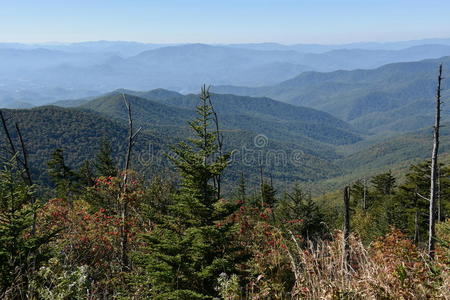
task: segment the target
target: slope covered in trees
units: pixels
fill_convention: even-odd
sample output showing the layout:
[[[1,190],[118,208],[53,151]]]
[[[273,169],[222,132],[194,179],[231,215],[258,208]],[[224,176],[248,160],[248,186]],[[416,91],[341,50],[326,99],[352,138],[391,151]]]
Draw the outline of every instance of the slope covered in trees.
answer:
[[[257,154],[267,159],[262,163],[265,175],[272,176],[275,182],[319,181],[319,191],[340,186],[343,182],[356,179],[363,175],[374,174],[388,168],[399,168],[404,170],[408,164],[426,158],[430,151],[428,141],[432,132],[427,129],[386,139],[372,137],[365,138],[348,124],[322,112],[312,109],[290,105],[263,97],[252,97],[216,94],[212,94],[211,99],[218,114],[225,141],[225,149],[237,153],[225,176],[226,182],[238,182],[241,172],[252,175],[251,184],[257,184],[260,165],[257,161]],[[194,109],[199,100],[195,94],[183,95],[167,90],[159,89],[145,92],[126,90],[117,90],[98,98],[82,100],[80,108],[62,109],[55,107],[37,108],[30,110],[10,111],[19,115],[21,123],[28,128],[43,128],[42,132],[33,130],[33,156],[42,147],[45,156],[37,155],[33,160],[37,169],[45,169],[45,162],[50,156],[52,149],[67,143],[65,151],[69,164],[75,168],[81,167],[82,158],[94,155],[96,147],[84,147],[85,141],[78,142],[85,136],[95,136],[97,145],[102,138],[113,140],[114,153],[120,153],[119,148],[123,149],[127,116],[124,108],[123,91],[135,110],[134,118],[137,126],[142,126],[149,140],[138,146],[137,151],[144,157],[156,156],[154,163],[167,162],[159,149],[167,150],[170,143],[190,135],[186,122],[195,115]],[[448,147],[447,129],[444,127],[442,146],[441,150],[445,153]],[[261,134],[264,140],[263,148],[255,147],[255,138]],[[76,119],[90,125],[77,128],[74,124]],[[98,129],[94,122],[97,116],[101,116]],[[104,128],[111,122],[111,132],[106,132]],[[292,163],[292,156],[299,156],[299,160]],[[429,126],[427,117],[422,126]],[[65,139],[62,131],[72,137]],[[412,123],[417,124],[420,119],[413,119]],[[47,140],[53,140],[46,145],[42,143]],[[48,119],[51,124],[41,124]],[[51,128],[57,128],[56,133],[52,133]],[[116,134],[119,127],[122,133]],[[89,119],[86,123],[84,117]]]
[[[369,130],[379,134],[389,132],[404,132],[422,128],[428,124],[432,124],[433,106],[431,100],[434,96],[436,71],[439,63],[444,63],[444,70],[448,70],[449,56],[438,59],[413,62],[389,64],[373,70],[336,71],[329,73],[305,72],[294,78],[273,86],[257,88],[223,87],[214,87],[213,90],[219,93],[231,93],[241,95],[266,96],[292,104],[310,107],[328,112],[339,118],[347,121],[358,128]]]
[[[9,126],[13,128],[16,121],[23,133],[24,142],[27,146],[33,174],[38,179],[48,183],[47,163],[54,151],[59,148],[63,149],[66,163],[70,167],[79,169],[84,161],[92,159],[99,150],[102,140],[110,140],[112,147],[112,155],[117,158],[116,164],[122,164],[126,143],[127,129],[125,124],[104,117],[97,113],[75,109],[67,109],[51,106],[23,110],[3,110]],[[152,134],[148,132],[144,132],[136,146],[137,151],[143,152],[148,149],[148,145],[152,145],[154,152],[158,151],[170,143],[171,137],[167,136],[163,137]],[[3,158],[8,156],[8,147],[2,130],[1,139]],[[16,130],[11,130],[12,139],[18,139]],[[135,167],[140,168],[138,160]]]
[[[88,105],[82,108],[62,108],[53,106],[41,107],[25,110],[4,110],[11,126],[17,122],[22,129],[27,144],[33,171],[43,182],[48,182],[47,163],[56,148],[63,148],[67,165],[74,169],[80,168],[85,160],[93,157],[98,150],[102,140],[106,139],[111,142],[113,154],[118,157],[116,164],[120,166],[124,158],[127,132],[126,112],[122,95],[116,94],[87,103],[93,108],[104,112],[100,113],[87,109]],[[261,127],[246,127],[245,121],[254,126],[261,120],[244,115],[235,117],[226,122],[231,129],[224,131],[227,151],[238,150],[225,177],[226,182],[237,182],[242,171],[252,176],[252,185],[258,182],[259,165],[258,160],[259,155],[264,155],[265,172],[272,175],[274,180],[301,181],[323,178],[339,174],[330,161],[338,156],[332,146],[310,138],[304,135],[292,135],[285,127],[277,126],[276,122],[262,123]],[[148,174],[153,174],[167,165],[168,161],[164,154],[170,151],[168,146],[189,135],[186,121],[196,113],[192,110],[168,106],[145,99],[127,95],[133,108],[136,126],[143,126],[143,133],[136,146],[135,168]],[[260,129],[280,131],[280,138],[272,134],[268,140],[264,138],[262,149],[255,145],[255,137],[260,133]],[[301,152],[301,160],[292,162],[291,158]],[[287,141],[290,136],[296,137],[296,141]],[[280,151],[285,156],[278,157],[279,153],[274,151]],[[0,142],[5,146],[4,139]]]

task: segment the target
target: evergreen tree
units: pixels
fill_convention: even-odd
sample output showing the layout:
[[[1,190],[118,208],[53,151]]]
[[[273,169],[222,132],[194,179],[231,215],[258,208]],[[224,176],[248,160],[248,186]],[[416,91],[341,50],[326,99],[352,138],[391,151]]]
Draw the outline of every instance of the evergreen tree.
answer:
[[[56,149],[52,155],[51,159],[48,163],[48,173],[50,176],[52,181],[56,188],[56,195],[59,197],[67,197],[72,193],[76,191],[76,185],[78,177],[65,163],[63,151],[62,149]]]
[[[295,234],[299,234],[306,239],[312,239],[320,237],[323,235],[325,229],[323,225],[324,216],[317,205],[312,199],[311,195],[309,193],[305,193],[299,186],[295,186],[291,193],[286,193],[284,198],[278,204],[276,208],[278,219],[290,230]]]
[[[95,182],[95,175],[93,166],[91,161],[90,160],[86,160],[80,168],[78,172],[78,177],[80,178],[80,182],[83,186],[88,187],[93,186]]]
[[[417,245],[423,242],[427,233],[428,225],[428,218],[430,175],[430,161],[410,166],[410,171],[406,176],[406,180],[399,188],[393,199],[391,204],[387,209],[387,213],[389,217],[390,224],[406,232],[414,240]],[[440,186],[439,200],[441,217],[447,215],[449,210],[450,190],[450,169],[440,164]]]
[[[111,156],[112,149],[111,148],[111,143],[104,139],[101,143],[99,151],[97,154],[95,163],[94,164],[99,176],[103,176],[107,177],[110,176],[112,177],[117,176],[118,170],[117,172],[117,167],[115,162]]]
[[[390,169],[388,172],[375,176],[371,181],[375,189],[375,192],[381,195],[391,195],[395,187],[396,181],[395,177],[392,174]]]
[[[241,177],[240,178],[238,187],[237,196],[238,199],[242,204],[246,202],[247,194],[247,190],[246,181],[243,173],[241,173]]]
[[[226,166],[227,155],[220,156],[218,152],[217,137],[217,131],[210,129],[210,124],[212,111],[208,90],[203,88],[200,97],[201,102],[197,109],[199,117],[188,123],[195,134],[194,138],[189,139],[189,143],[182,142],[173,148],[174,155],[170,157],[182,176],[181,189],[173,195],[173,203],[167,208],[168,214],[164,221],[159,223],[151,233],[144,238],[147,244],[147,253],[139,256],[138,261],[145,269],[145,273],[142,278],[151,286],[150,296],[154,299],[209,299],[217,295],[214,283],[222,272],[232,272],[234,264],[231,252],[232,224],[223,222],[225,217],[229,215],[234,207],[221,200],[217,201],[217,192],[212,183],[213,179],[223,171]]]
[[[356,207],[358,206],[362,208],[363,209],[367,209],[369,208],[372,201],[371,197],[372,197],[366,184],[365,180],[358,180],[351,186],[350,193],[351,195],[352,205]]]
[[[273,187],[273,186],[266,183],[263,183],[261,186],[261,192],[262,202],[263,206],[266,206],[272,208],[274,207],[276,202],[277,202],[276,195],[276,191]]]
[[[13,164],[7,164],[0,172],[0,297],[4,297],[10,299],[22,299],[29,296],[28,285],[29,280],[32,275],[33,270],[39,268],[40,264],[48,259],[49,252],[41,249],[42,246],[48,243],[53,235],[53,233],[48,233],[41,234],[31,233],[36,207],[29,204],[29,200],[33,195],[33,187],[24,183]]]
[[[360,180],[353,184],[350,191],[351,197],[350,196],[352,215],[352,222],[355,233],[356,232],[360,235],[363,241],[368,243],[376,238],[385,234],[389,228],[389,212],[387,209],[392,203],[394,195],[396,183],[396,178],[392,175],[391,170],[387,172],[374,176],[371,181],[372,186],[369,188],[364,181]]]

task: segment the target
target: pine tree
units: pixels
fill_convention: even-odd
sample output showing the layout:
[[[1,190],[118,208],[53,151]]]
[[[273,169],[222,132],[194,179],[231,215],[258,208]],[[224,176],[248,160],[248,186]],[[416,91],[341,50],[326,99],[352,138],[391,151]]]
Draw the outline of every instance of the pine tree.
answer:
[[[274,207],[276,202],[277,202],[276,195],[276,191],[273,187],[273,186],[266,183],[263,183],[261,186],[261,197],[262,197],[261,201],[263,205],[264,206],[268,206],[266,207],[272,208]]]
[[[414,240],[416,244],[421,244],[426,236],[428,225],[428,215],[429,201],[428,196],[430,184],[430,160],[416,165],[412,165],[404,183],[400,185],[390,204],[386,210],[390,224],[406,232]],[[450,181],[448,178],[450,175],[450,169],[442,164],[440,166],[440,202],[442,203],[441,214],[444,216],[448,214],[449,208],[448,203],[450,199],[449,188],[450,190]]]
[[[91,161],[90,160],[86,160],[82,165],[79,170],[78,172],[78,176],[80,179],[80,183],[85,187],[90,187],[94,185],[95,181],[95,175],[93,166]]]
[[[351,200],[353,200],[353,201],[352,205],[356,207],[358,206],[365,210],[369,208],[372,202],[372,196],[368,189],[365,179],[361,180],[357,180],[354,184],[352,184],[350,192],[351,196]]]
[[[218,295],[214,287],[219,274],[223,272],[232,272],[234,264],[232,261],[231,250],[232,225],[224,222],[224,218],[230,214],[234,206],[228,204],[223,200],[217,200],[217,191],[212,183],[215,177],[224,171],[228,155],[222,155],[218,154],[217,131],[210,129],[212,109],[210,105],[210,96],[207,88],[203,88],[200,97],[201,102],[197,109],[199,117],[188,123],[196,135],[187,142],[179,143],[173,150],[174,154],[170,157],[181,174],[181,188],[173,196],[173,203],[167,208],[168,214],[164,221],[158,224],[151,234],[147,235],[145,239],[148,253],[139,256],[138,261],[145,269],[144,280],[151,285],[150,296],[154,299],[206,299]]]
[[[278,204],[276,208],[276,214],[281,222],[290,230],[295,234],[299,234],[306,239],[312,239],[320,237],[324,232],[324,228],[323,224],[324,218],[323,214],[317,205],[312,199],[311,195],[309,193],[305,193],[299,186],[295,186],[292,192],[286,193],[284,198]]]
[[[395,177],[392,174],[390,169],[388,172],[375,176],[371,181],[375,189],[375,192],[381,195],[391,195],[395,187],[396,181]]]
[[[68,196],[77,190],[76,187],[78,177],[65,163],[64,155],[62,149],[56,149],[52,155],[51,159],[48,163],[48,173],[50,176],[52,181],[56,188],[56,195],[59,197],[66,197]]]
[[[55,233],[31,234],[36,209],[36,205],[30,205],[29,200],[33,195],[33,191],[34,187],[24,183],[16,167],[12,164],[7,163],[0,172],[0,297],[4,297],[10,299],[24,299],[28,293],[28,283],[33,271],[39,268],[40,264],[47,260],[49,255],[49,251],[41,249],[43,245],[47,244]]]
[[[241,173],[241,176],[239,182],[237,194],[237,198],[241,203],[242,204],[246,202],[247,198],[247,187],[245,178],[243,173]]]
[[[99,151],[97,154],[95,163],[94,164],[98,174],[96,175],[100,176],[104,176],[106,177],[110,176],[112,177],[117,176],[118,171],[117,170],[116,164],[112,157],[111,158],[111,153],[112,151],[110,142],[104,139],[101,143]]]

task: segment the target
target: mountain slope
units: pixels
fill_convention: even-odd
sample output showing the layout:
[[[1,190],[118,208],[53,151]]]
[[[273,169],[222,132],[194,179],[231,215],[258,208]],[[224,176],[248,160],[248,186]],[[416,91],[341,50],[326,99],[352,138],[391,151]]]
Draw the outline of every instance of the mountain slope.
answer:
[[[104,113],[94,112],[86,109],[70,108],[62,108],[51,106],[30,109],[12,110],[3,110],[12,127],[14,122],[18,122],[22,130],[29,154],[34,178],[45,183],[49,180],[46,170],[48,161],[51,157],[51,153],[57,148],[64,148],[67,164],[75,168],[79,167],[85,159],[93,159],[102,139],[107,138],[113,143],[113,155],[118,161],[120,166],[126,149],[127,125],[120,117],[113,120]],[[243,171],[250,179],[249,184],[257,184],[259,168],[262,162],[265,173],[271,175],[275,181],[287,181],[285,182],[316,180],[339,174],[336,167],[325,156],[337,155],[330,153],[322,153],[316,148],[314,153],[302,152],[302,147],[295,143],[270,139],[263,145],[255,144],[255,133],[248,130],[235,130],[225,131],[226,150],[234,152],[225,177],[226,182],[237,181]],[[148,176],[170,164],[164,154],[168,152],[171,145],[190,136],[188,131],[174,131],[184,136],[175,136],[160,128],[150,130],[143,130],[138,137],[133,160],[133,168],[144,170]],[[139,100],[132,98],[133,112],[137,112],[137,104]],[[0,139],[1,148],[5,149],[5,138],[1,132]],[[13,139],[17,141],[17,136],[13,130]]]
[[[420,128],[430,123],[432,116],[432,102],[434,97],[438,64],[443,62],[445,73],[448,74],[450,65],[450,57],[444,57],[440,59],[415,62],[391,64],[372,70],[337,71],[329,73],[305,72],[292,79],[273,86],[258,88],[215,87],[213,90],[220,93],[228,92],[241,95],[266,96],[292,104],[306,106],[329,112],[335,116],[349,122],[359,128],[379,133],[390,131],[402,132]],[[418,117],[421,121],[411,125],[407,118]]]
[[[265,134],[269,137],[281,140],[295,139],[294,142],[309,144],[316,142],[334,145],[354,143],[361,140],[360,134],[346,123],[326,113],[309,108],[294,106],[267,98],[258,98],[229,95],[213,94],[211,98],[215,109],[220,117],[221,127],[226,130],[249,130],[253,132]],[[171,127],[180,129],[185,128],[186,122],[194,117],[194,111],[199,102],[198,95],[191,94],[187,95],[174,94],[168,91],[155,90],[147,92],[125,91],[134,95],[142,95],[148,98],[143,98],[125,94],[136,111],[135,120],[142,126],[149,128]],[[118,90],[93,100],[83,103],[80,107],[94,110],[106,114],[115,118],[126,119],[122,94],[123,90]],[[160,95],[161,93],[169,98],[160,97],[154,101],[154,95]],[[171,99],[170,95],[179,95]]]
[[[287,139],[297,136],[305,136],[314,140],[335,145],[353,143],[360,140],[359,134],[350,126],[346,123],[328,114],[310,108],[294,106],[267,98],[242,97],[228,94],[212,94],[212,101],[215,109],[220,116],[220,120],[225,128],[250,128],[254,131],[262,131],[270,137],[281,139],[286,134],[282,132],[278,132],[279,128],[292,133],[284,138]],[[161,101],[161,103],[177,107],[192,109],[198,104],[198,96],[191,94]],[[237,122],[233,122],[233,116],[244,116],[241,121],[248,125],[245,127]]]
[[[56,148],[63,148],[67,164],[72,167],[79,167],[85,160],[94,158],[102,139],[109,139],[112,144],[113,155],[120,164],[126,150],[128,131],[126,125],[104,117],[97,113],[76,109],[69,109],[52,106],[44,106],[31,109],[9,110],[3,110],[5,116],[8,121],[12,137],[18,143],[17,134],[14,128],[14,122],[18,123],[21,129],[27,149],[32,167],[33,177],[44,182],[48,182],[47,167],[47,162]],[[170,137],[161,137],[148,132],[142,132],[136,144],[136,153],[146,153],[149,144],[155,152],[165,148],[171,141]],[[3,129],[0,134],[0,144],[3,152],[6,148]],[[135,155],[133,168],[141,168],[139,155]],[[3,157],[10,157],[5,152]]]
[[[267,159],[264,163],[268,169],[272,171],[275,179],[282,177],[289,181],[295,178],[299,180],[307,180],[328,177],[338,172],[331,161],[339,157],[334,148],[338,145],[353,143],[361,140],[361,135],[346,123],[337,119],[326,113],[307,108],[293,106],[266,98],[255,98],[213,94],[212,101],[219,116],[220,126],[223,131],[225,142],[225,150],[235,153],[237,162],[233,161],[232,173],[236,174],[237,170],[245,170],[250,168],[252,173],[257,172],[259,164],[255,160],[254,155],[262,155]],[[191,134],[186,122],[195,117],[195,106],[199,104],[198,95],[187,95],[155,101],[125,94],[131,104],[136,124],[161,136],[169,136],[179,139],[188,138]],[[117,120],[126,121],[125,105],[121,94],[117,91],[82,104],[80,108],[93,110]],[[298,155],[302,165],[292,164],[289,158],[294,155]],[[263,139],[263,146],[257,144],[256,139]],[[244,162],[249,156],[251,161]],[[145,94],[138,92],[133,92],[137,94]],[[155,93],[144,93],[150,95]]]
[[[126,109],[124,102],[124,96],[128,100],[134,113],[133,115],[135,120],[138,125],[148,128],[172,126],[182,127],[186,125],[186,120],[192,119],[194,116],[194,111],[167,106],[154,101],[131,95],[113,92],[113,93],[91,100],[82,104],[78,107],[96,111],[121,120],[127,120],[128,118]]]

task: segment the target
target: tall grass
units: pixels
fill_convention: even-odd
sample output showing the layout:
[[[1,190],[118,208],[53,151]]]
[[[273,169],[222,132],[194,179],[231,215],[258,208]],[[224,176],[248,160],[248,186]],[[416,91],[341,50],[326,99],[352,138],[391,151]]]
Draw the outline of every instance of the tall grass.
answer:
[[[343,237],[341,232],[337,232],[332,240],[315,243],[309,242],[305,248],[293,247],[287,251],[296,280],[290,298],[297,299],[450,299],[450,272],[448,259],[442,251],[435,261],[431,262],[423,252],[416,248],[400,231],[392,231],[390,234],[372,243],[369,247],[365,247],[357,237],[352,235],[350,239],[350,260],[347,265],[344,259]],[[297,239],[292,235],[293,245],[299,245]]]

